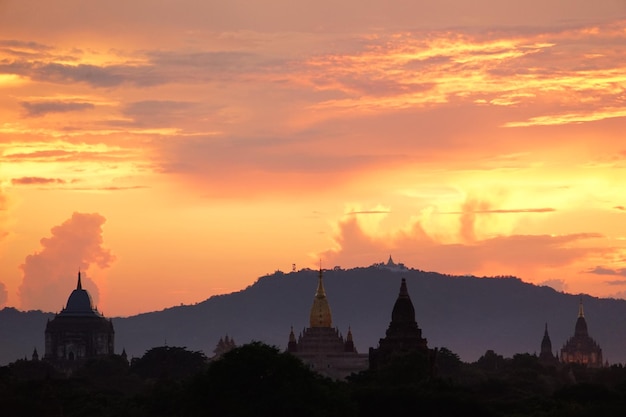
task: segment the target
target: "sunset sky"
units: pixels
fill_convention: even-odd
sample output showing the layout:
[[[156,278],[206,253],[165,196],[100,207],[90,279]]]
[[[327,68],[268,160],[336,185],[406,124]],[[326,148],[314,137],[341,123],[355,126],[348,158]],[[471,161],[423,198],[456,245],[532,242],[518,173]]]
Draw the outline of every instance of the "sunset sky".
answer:
[[[241,290],[269,272],[306,268],[367,266],[390,257],[410,267],[453,274],[512,275],[565,292],[626,299],[626,0],[529,0],[522,2],[495,0],[344,0],[229,0],[93,0],[0,0],[0,306],[59,311],[65,304],[80,268],[99,310],[108,316],[123,316],[201,301],[213,295]]]

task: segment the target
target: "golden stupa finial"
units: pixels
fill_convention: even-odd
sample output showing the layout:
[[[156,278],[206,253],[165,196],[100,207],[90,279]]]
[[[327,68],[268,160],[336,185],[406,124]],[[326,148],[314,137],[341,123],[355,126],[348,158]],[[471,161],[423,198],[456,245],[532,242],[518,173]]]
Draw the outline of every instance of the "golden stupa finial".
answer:
[[[327,300],[323,283],[323,271],[321,267],[321,259],[320,261],[320,266],[317,290],[314,299],[310,315],[310,327],[331,327],[332,322],[331,311]]]

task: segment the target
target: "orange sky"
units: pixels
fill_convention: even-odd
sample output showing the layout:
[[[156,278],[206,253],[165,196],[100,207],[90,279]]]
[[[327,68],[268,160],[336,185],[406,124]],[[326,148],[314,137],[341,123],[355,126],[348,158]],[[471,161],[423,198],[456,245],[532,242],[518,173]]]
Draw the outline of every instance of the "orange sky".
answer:
[[[626,298],[626,1],[532,0],[514,5],[497,0],[419,2],[402,0],[344,1],[150,1],[8,0],[0,5],[0,306],[57,311],[64,305],[80,268],[100,310],[107,316],[127,315],[201,301],[215,294],[237,291],[272,271],[317,266],[366,266],[392,257],[410,267],[454,274],[511,275],[573,293]]]

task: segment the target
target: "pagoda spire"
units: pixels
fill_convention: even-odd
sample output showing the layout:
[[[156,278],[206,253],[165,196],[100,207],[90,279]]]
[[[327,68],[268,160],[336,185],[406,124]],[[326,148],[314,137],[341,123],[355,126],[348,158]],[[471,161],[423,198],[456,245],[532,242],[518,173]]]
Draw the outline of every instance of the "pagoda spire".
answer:
[[[77,286],[77,290],[82,290],[81,275],[80,269],[79,268],[78,275]]]
[[[326,296],[323,281],[323,272],[320,264],[318,284],[310,314],[310,327],[331,327],[332,323],[332,319],[330,307]]]
[[[323,284],[323,273],[321,267],[320,267],[318,279],[318,286],[316,292],[316,297],[326,297],[325,290]]]
[[[578,317],[580,318],[584,318],[584,313],[583,304],[582,295],[580,298],[579,306],[579,310]]]

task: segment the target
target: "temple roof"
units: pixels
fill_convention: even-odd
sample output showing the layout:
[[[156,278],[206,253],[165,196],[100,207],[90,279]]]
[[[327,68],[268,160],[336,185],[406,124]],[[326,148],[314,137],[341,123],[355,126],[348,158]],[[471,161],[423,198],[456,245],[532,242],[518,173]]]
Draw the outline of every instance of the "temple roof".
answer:
[[[330,328],[332,325],[332,317],[330,307],[325,292],[323,284],[323,275],[320,267],[318,282],[318,285],[311,309],[310,316],[310,328],[319,327],[326,327]]]

